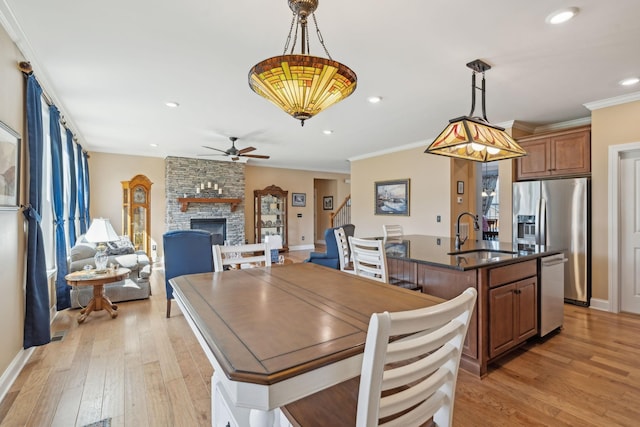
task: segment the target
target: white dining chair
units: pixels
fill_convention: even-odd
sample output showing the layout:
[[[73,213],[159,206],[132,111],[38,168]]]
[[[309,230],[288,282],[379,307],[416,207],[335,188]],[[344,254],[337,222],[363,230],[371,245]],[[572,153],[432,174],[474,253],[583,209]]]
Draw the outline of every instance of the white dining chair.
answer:
[[[384,224],[383,227],[383,236],[384,240],[386,240],[390,238],[397,238],[402,237],[403,233],[403,231],[402,226],[393,224]]]
[[[246,268],[258,265],[271,266],[271,259],[270,248],[267,243],[259,243],[255,244],[233,245],[213,245],[214,272],[218,272],[223,271],[224,266],[240,266],[240,268]]]
[[[280,425],[303,425],[334,426],[353,425],[357,427],[386,426],[421,426],[432,418],[435,426],[452,426],[455,392],[460,360],[465,338],[477,297],[477,290],[469,287],[460,295],[450,300],[430,307],[407,311],[375,313],[371,316],[366,339],[360,378],[342,383],[285,406],[281,413],[288,419]]]
[[[371,278],[385,283],[389,283],[388,275],[387,262],[384,244],[383,240],[362,239],[350,236],[349,239],[349,244],[353,257],[353,263],[355,274]]]
[[[355,273],[351,259],[351,253],[349,245],[348,237],[342,227],[340,227],[336,229],[335,228],[334,232],[338,249],[339,263],[340,270],[351,273]]]
[[[283,248],[282,236],[278,235],[266,235],[264,238],[264,242],[269,245],[270,251],[271,263],[277,263],[279,256],[279,250]]]

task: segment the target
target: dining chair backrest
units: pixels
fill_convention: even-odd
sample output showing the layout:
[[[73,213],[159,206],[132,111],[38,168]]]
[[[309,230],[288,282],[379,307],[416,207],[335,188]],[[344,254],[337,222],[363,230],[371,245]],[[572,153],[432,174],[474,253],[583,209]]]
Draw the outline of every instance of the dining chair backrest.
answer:
[[[223,271],[224,266],[233,265],[237,265],[241,267],[262,263],[266,266],[271,266],[270,246],[266,243],[257,243],[255,244],[233,245],[227,246],[217,245],[213,245],[213,255],[214,271],[217,272]]]
[[[402,414],[393,421],[397,425],[422,425],[432,417],[437,426],[452,426],[454,398],[460,359],[468,327],[477,297],[477,290],[469,288],[455,298],[431,307],[402,312],[373,314],[370,320],[366,341],[358,397],[357,426],[378,425],[379,419]],[[389,340],[394,337],[403,337],[396,340]]]
[[[351,257],[349,244],[348,237],[342,227],[334,229],[338,251],[340,270],[350,272],[354,272],[352,263],[351,262]]]
[[[383,235],[384,239],[402,237],[403,233],[402,226],[393,224],[387,224],[383,225]]]
[[[389,283],[388,276],[387,262],[384,244],[383,240],[362,239],[349,236],[349,243],[350,249],[353,256],[353,263],[355,274],[371,278],[385,283]]]
[[[270,249],[271,263],[277,263],[279,255],[279,250],[283,248],[282,236],[278,235],[265,235],[264,242],[268,244]]]
[[[209,231],[188,229],[186,230],[173,230],[163,234],[164,261],[165,277],[165,285],[167,300],[166,318],[170,317],[171,309],[171,300],[173,297],[173,289],[169,282],[170,279],[182,275],[209,272],[214,270],[212,251],[213,236]]]
[[[348,381],[285,406],[283,412],[292,425],[302,425],[312,416],[316,425],[354,425],[358,427],[369,427],[381,425],[406,426],[427,425],[431,417],[436,427],[452,426],[456,385],[461,355],[468,328],[477,298],[477,290],[470,287],[453,299],[433,306],[408,311],[375,313],[371,316],[366,337],[363,359],[359,381]],[[318,410],[318,406],[331,407],[332,411]],[[353,402],[357,389],[357,402]]]

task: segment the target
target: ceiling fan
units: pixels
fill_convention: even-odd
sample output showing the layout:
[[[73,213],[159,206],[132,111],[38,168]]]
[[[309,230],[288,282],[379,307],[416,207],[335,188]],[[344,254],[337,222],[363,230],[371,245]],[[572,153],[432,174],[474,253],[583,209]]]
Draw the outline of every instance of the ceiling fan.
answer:
[[[247,147],[239,150],[235,146],[235,142],[239,139],[236,137],[228,137],[232,143],[232,147],[226,150],[222,150],[214,147],[204,146],[202,147],[220,152],[220,154],[203,154],[203,156],[211,155],[226,156],[232,156],[232,160],[235,161],[239,160],[240,157],[244,157],[262,159],[268,159],[271,157],[266,155],[249,154],[245,154],[257,149],[253,147]]]

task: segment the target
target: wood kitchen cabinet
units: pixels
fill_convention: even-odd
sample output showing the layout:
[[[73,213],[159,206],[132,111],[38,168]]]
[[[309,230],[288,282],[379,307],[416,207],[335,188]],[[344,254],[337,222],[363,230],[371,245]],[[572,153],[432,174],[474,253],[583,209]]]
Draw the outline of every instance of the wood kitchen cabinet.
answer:
[[[554,177],[568,176],[587,175],[591,173],[591,152],[590,125],[577,128],[569,129],[557,132],[528,136],[517,140],[528,155],[515,159],[516,180],[523,180]]]
[[[489,273],[489,290],[488,297],[489,319],[489,360],[515,347],[529,338],[537,335],[537,277],[535,264],[529,262],[497,268],[496,274]],[[530,276],[515,280],[517,277]]]

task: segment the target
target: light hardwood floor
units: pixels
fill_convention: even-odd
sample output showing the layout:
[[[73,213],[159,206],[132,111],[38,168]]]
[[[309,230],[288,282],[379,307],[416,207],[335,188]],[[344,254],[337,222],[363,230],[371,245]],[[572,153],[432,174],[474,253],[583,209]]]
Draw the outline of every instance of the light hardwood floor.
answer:
[[[52,326],[53,331],[67,331],[63,340],[39,347],[0,405],[1,426],[80,426],[110,417],[114,426],[211,426],[210,381],[212,368],[176,305],[169,320],[164,317],[166,304],[163,271],[156,264],[152,277],[153,296],[148,300],[120,303],[118,319],[110,319],[105,312],[92,313],[82,326],[76,323],[77,310],[66,310],[58,314]],[[566,305],[564,330],[547,339],[533,341],[492,367],[486,378],[480,380],[460,370],[454,414],[454,426],[639,426],[640,420],[640,316],[623,314],[617,315]],[[307,254],[292,252],[289,256],[300,262]]]

